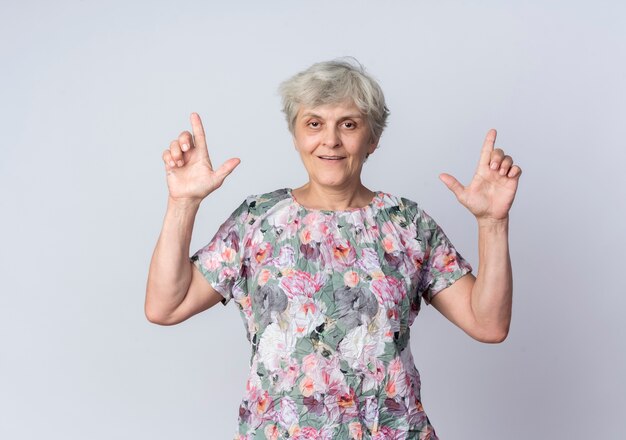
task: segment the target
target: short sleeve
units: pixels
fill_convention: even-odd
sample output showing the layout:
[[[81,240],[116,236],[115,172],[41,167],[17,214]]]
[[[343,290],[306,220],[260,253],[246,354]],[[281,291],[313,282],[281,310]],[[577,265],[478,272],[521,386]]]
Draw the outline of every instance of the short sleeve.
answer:
[[[226,305],[233,296],[233,287],[238,283],[243,282],[243,269],[242,265],[243,243],[246,222],[248,215],[248,205],[245,201],[235,209],[224,223],[218,229],[214,236],[207,245],[201,248],[189,258],[214,289],[224,297],[221,302]]]
[[[435,294],[452,284],[464,275],[472,271],[470,263],[456,250],[440,226],[424,211],[418,207],[416,220],[419,233],[424,239],[426,248],[422,268],[422,273],[420,285],[420,293],[428,306]]]

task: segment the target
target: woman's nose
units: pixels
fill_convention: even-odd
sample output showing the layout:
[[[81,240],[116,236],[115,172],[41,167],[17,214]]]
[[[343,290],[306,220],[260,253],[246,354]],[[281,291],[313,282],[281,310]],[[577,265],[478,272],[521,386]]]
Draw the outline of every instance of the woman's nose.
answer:
[[[328,126],[324,132],[323,145],[329,147],[335,147],[341,145],[341,140],[337,128],[332,126]]]

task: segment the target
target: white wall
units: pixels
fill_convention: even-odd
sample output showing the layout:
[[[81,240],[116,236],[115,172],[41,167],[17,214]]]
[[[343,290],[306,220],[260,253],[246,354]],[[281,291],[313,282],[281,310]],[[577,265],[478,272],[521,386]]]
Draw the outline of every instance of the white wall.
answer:
[[[448,171],[466,183],[471,177],[487,129],[498,128],[498,144],[522,166],[523,174],[511,217],[511,247],[515,281],[514,314],[510,335],[502,345],[486,345],[473,341],[430,307],[425,307],[413,328],[413,348],[422,379],[425,408],[441,439],[620,438],[626,406],[625,295],[623,280],[625,206],[626,37],[623,1],[464,1],[171,2],[59,1],[2,2],[0,6],[0,129],[1,135],[0,180],[0,439],[229,439],[234,431],[238,405],[244,389],[249,349],[236,307],[220,305],[175,327],[160,327],[146,321],[143,308],[148,263],[162,224],[167,192],[160,152],[185,128],[192,110],[203,116],[214,164],[236,155],[243,161],[220,190],[204,201],[196,226],[191,253],[207,242],[224,219],[246,195],[304,183],[305,174],[285,126],[276,89],[280,81],[315,62],[345,55],[355,55],[382,84],[392,113],[379,150],[366,163],[363,179],[367,186],[417,200],[443,226],[457,248],[478,268],[475,221],[436,177]]]

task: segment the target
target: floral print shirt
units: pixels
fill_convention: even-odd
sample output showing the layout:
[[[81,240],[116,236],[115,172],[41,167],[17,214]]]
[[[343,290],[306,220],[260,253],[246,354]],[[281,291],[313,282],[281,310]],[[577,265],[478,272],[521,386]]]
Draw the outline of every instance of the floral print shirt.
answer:
[[[224,297],[222,304],[234,300],[240,312],[252,347],[251,366],[245,394],[239,409],[237,439],[438,439],[422,406],[420,394],[420,379],[409,345],[410,327],[419,313],[422,297],[427,305],[434,295],[471,270],[471,266],[454,248],[440,227],[415,202],[378,191],[367,207],[337,211],[315,210],[301,206],[292,195],[289,187],[268,193],[249,196],[221,226],[211,241],[192,256],[191,260],[214,288]]]

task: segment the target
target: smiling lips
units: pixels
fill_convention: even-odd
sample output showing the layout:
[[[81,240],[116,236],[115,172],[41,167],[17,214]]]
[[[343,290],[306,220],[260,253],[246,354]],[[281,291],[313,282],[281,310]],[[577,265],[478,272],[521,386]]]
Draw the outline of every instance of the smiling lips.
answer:
[[[320,158],[326,160],[339,160],[344,158],[345,157],[337,156],[317,156]]]

